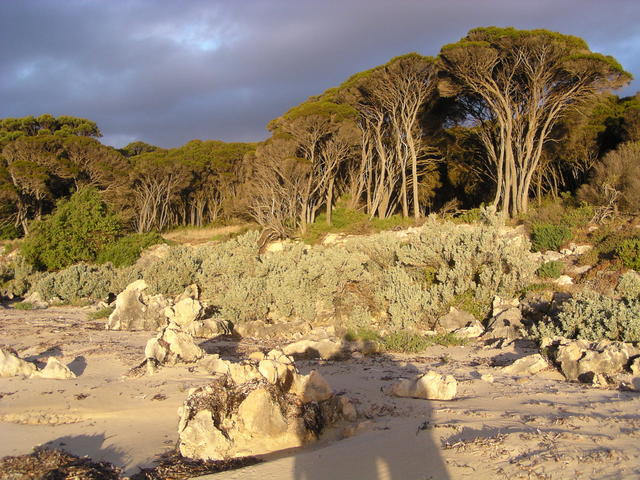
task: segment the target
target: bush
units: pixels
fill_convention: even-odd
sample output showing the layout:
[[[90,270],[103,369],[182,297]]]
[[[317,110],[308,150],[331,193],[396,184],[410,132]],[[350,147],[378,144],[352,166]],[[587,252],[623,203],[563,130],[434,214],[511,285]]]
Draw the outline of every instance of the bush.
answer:
[[[621,145],[617,149],[610,152],[594,168],[593,174],[588,184],[582,187],[579,192],[580,198],[597,205],[608,205],[613,198],[621,210],[626,212],[635,213],[640,211],[640,142],[630,142]]]
[[[537,272],[538,276],[542,278],[550,278],[554,279],[560,277],[562,274],[564,266],[562,262],[558,261],[550,261],[541,265]]]
[[[557,317],[549,323],[535,325],[532,329],[533,336],[538,338],[560,336],[572,339],[580,339],[595,341],[606,339],[615,341],[632,342],[640,342],[640,300],[636,299],[623,298],[619,300],[590,291],[585,291],[576,295],[571,299],[563,304]]]
[[[546,223],[541,224],[533,224],[531,236],[533,250],[537,251],[558,250],[563,244],[571,239],[573,235],[570,229],[563,225],[558,225]]]
[[[615,251],[617,256],[625,266],[634,270],[640,270],[640,238],[630,238],[622,241],[617,247]]]
[[[12,240],[21,237],[21,232],[14,224],[10,223],[0,224],[0,240]]]
[[[419,353],[434,345],[453,346],[460,345],[464,345],[466,341],[457,337],[453,333],[445,334],[441,334],[430,336],[424,336],[416,333],[404,331],[400,331],[389,334],[382,339],[383,345],[387,351],[391,352],[408,353]]]
[[[616,293],[625,298],[630,299],[640,299],[640,274],[634,271],[628,271],[621,276],[618,284],[616,289]]]
[[[19,302],[14,304],[13,303],[13,308],[17,310],[33,310],[35,306],[31,303],[27,302]]]
[[[115,307],[105,307],[96,311],[89,314],[88,314],[87,318],[90,320],[99,320],[108,318],[115,309]]]
[[[60,200],[54,213],[42,220],[35,222],[32,226],[32,230],[21,245],[21,253],[26,260],[39,270],[58,270],[78,262],[91,262],[95,260],[98,253],[114,240],[119,234],[122,228],[118,219],[109,212],[96,189],[86,188],[77,192],[68,200]]]
[[[78,264],[57,272],[48,273],[33,286],[33,291],[37,292],[46,300],[59,299],[66,303],[78,302],[83,299],[102,300],[107,298],[110,293],[119,293],[124,287],[118,282],[119,272],[109,265],[98,266],[83,264]]]
[[[98,254],[96,261],[101,264],[110,262],[117,267],[130,266],[135,263],[144,249],[157,244],[166,243],[162,236],[154,232],[142,233],[131,234],[120,238],[114,242],[105,246]]]

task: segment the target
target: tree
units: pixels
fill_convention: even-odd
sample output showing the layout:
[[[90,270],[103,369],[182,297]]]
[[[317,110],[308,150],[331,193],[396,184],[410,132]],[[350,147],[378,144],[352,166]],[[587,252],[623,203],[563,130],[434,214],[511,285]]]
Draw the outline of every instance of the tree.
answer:
[[[444,95],[456,95],[466,109],[469,119],[479,127],[486,158],[495,173],[496,187],[494,201],[505,212],[514,215],[527,211],[530,187],[539,166],[544,146],[554,126],[569,110],[600,92],[623,85],[630,77],[614,59],[591,51],[582,39],[545,30],[517,30],[513,28],[486,27],[473,29],[461,41],[442,47],[439,56],[442,77],[439,91]]]
[[[97,190],[90,188],[85,188],[75,193],[69,200],[65,199],[60,200],[54,213],[34,223],[32,231],[27,236],[21,246],[21,253],[27,261],[40,270],[57,270],[77,262],[90,262],[95,260],[97,255],[104,247],[112,242],[120,235],[122,227],[117,217],[109,211]]]

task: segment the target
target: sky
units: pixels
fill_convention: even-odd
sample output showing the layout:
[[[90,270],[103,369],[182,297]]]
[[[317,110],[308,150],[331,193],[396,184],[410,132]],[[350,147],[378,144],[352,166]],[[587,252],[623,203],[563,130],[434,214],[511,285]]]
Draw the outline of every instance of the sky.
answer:
[[[43,114],[79,116],[98,122],[105,144],[120,147],[136,139],[167,148],[179,146],[194,138],[230,141],[259,141],[267,138],[266,124],[293,106],[340,83],[354,73],[382,64],[395,56],[414,51],[426,55],[436,55],[442,45],[457,41],[471,28],[490,25],[548,29],[585,38],[592,50],[614,56],[637,80],[617,94],[630,96],[640,89],[640,0],[172,0],[0,0],[0,118]]]

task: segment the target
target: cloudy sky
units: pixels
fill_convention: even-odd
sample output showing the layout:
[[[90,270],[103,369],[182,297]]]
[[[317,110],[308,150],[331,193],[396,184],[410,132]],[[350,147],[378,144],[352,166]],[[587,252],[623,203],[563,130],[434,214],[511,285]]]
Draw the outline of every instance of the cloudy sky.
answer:
[[[349,75],[382,63],[399,54],[415,51],[427,55],[436,55],[441,45],[458,40],[472,27],[492,25],[550,29],[583,37],[593,50],[615,56],[636,78],[640,79],[640,0],[216,0],[0,0],[0,118],[43,114],[81,116],[96,121],[104,134],[103,142],[118,147],[137,139],[165,147],[178,146],[193,138],[233,141],[256,141],[266,138],[265,123],[307,98],[343,81]],[[633,95],[640,87],[638,79],[620,93]]]

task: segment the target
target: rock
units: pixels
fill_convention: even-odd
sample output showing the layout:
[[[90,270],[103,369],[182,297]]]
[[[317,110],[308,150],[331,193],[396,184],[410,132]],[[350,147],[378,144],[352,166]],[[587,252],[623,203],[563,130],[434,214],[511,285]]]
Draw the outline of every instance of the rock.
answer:
[[[333,396],[333,391],[329,384],[319,372],[312,370],[307,376],[296,375],[292,383],[291,392],[302,398],[303,402],[320,402],[328,399]]]
[[[194,341],[192,336],[187,333],[175,328],[170,325],[162,330],[156,337],[149,340],[145,348],[145,357],[148,359],[153,359],[160,364],[192,363],[198,360],[204,356],[204,352]]]
[[[220,460],[228,457],[228,452],[232,443],[221,430],[217,428],[213,421],[212,412],[206,409],[197,412],[193,418],[179,432],[181,440],[180,445],[180,452],[184,457],[206,460]]]
[[[558,261],[564,258],[566,256],[562,254],[562,253],[554,251],[549,250],[549,251],[544,252],[542,256],[542,263],[544,263],[554,261]]]
[[[461,311],[451,306],[448,313],[437,320],[436,327],[439,331],[447,333],[466,327],[476,321],[475,317],[471,314],[465,311]]]
[[[489,383],[493,383],[494,381],[494,376],[491,374],[484,374],[480,376],[481,380],[486,382]]]
[[[228,372],[216,377],[211,384],[190,390],[184,403],[178,412],[180,419],[178,430],[179,436],[178,448],[182,455],[191,458],[221,460],[243,456],[263,454],[304,445],[315,440],[325,427],[343,419],[351,421],[357,419],[357,412],[347,398],[334,396],[330,387],[318,372],[312,372],[306,376],[299,375],[290,359],[282,351],[272,350],[256,365],[251,363],[239,364],[223,360],[216,356],[209,356],[200,362],[220,370]],[[236,382],[232,376],[235,370],[237,379],[242,381]],[[244,376],[238,375],[239,371],[245,371]],[[291,381],[280,381],[290,376]]]
[[[41,378],[52,379],[69,379],[76,378],[76,376],[67,366],[60,362],[57,358],[53,357],[49,357],[46,366],[36,374],[33,376],[37,376]]]
[[[575,255],[582,255],[588,252],[593,249],[593,245],[574,245],[572,249],[572,253]]]
[[[170,322],[174,323],[183,328],[191,324],[197,320],[199,320],[204,310],[202,305],[199,301],[189,297],[185,297],[178,301],[175,305],[167,307],[164,312]]]
[[[573,280],[570,276],[566,275],[560,275],[559,277],[553,280],[553,284],[554,283],[559,286],[566,286],[573,285]]]
[[[520,331],[524,326],[522,323],[522,313],[520,309],[520,303],[518,299],[503,299],[497,296],[493,300],[492,320],[491,318],[484,336],[489,339],[498,338],[505,338],[509,340],[520,337]]]
[[[117,330],[157,330],[164,327],[168,324],[168,320],[164,312],[168,305],[167,299],[163,295],[148,296],[143,293],[147,286],[145,280],[137,280],[126,287],[116,298],[114,311],[110,315],[106,325],[106,329]]]
[[[576,266],[571,269],[570,272],[571,273],[575,275],[581,275],[585,273],[594,267],[591,265],[584,265],[582,266]]]
[[[549,366],[545,359],[539,354],[534,354],[518,359],[512,364],[502,368],[502,372],[509,375],[534,375],[545,369]]]
[[[450,400],[456,397],[457,389],[457,382],[454,377],[450,375],[445,376],[432,371],[430,371],[413,379],[405,379],[393,385],[391,389],[391,394],[398,397],[402,397],[417,398],[431,400]]]
[[[630,366],[630,369],[633,374],[633,375],[638,376],[640,375],[640,357],[635,357],[637,358],[634,358]]]
[[[320,358],[325,360],[339,358],[344,356],[342,343],[341,343],[326,339],[318,341],[310,340],[302,340],[288,345],[283,348],[283,352],[287,355],[306,358]]]
[[[240,405],[237,413],[238,419],[242,422],[245,429],[251,434],[257,435],[276,436],[286,433],[288,427],[287,423],[277,402],[266,388],[259,388],[249,393],[245,399]]]
[[[460,338],[469,339],[476,338],[482,335],[486,331],[482,325],[478,320],[474,320],[470,325],[457,329],[453,332],[456,336]]]
[[[24,298],[23,303],[27,303],[32,305],[36,309],[44,309],[48,308],[49,304],[44,300],[39,292],[31,292],[28,296]]]
[[[0,377],[8,377],[17,376],[30,377],[38,371],[36,365],[19,358],[17,354],[7,349],[0,349]]]
[[[628,344],[608,341],[592,342],[581,340],[554,339],[546,342],[563,375],[569,380],[587,383],[592,383],[602,376],[614,376],[622,372],[628,364],[630,357],[639,353],[638,348]]]

